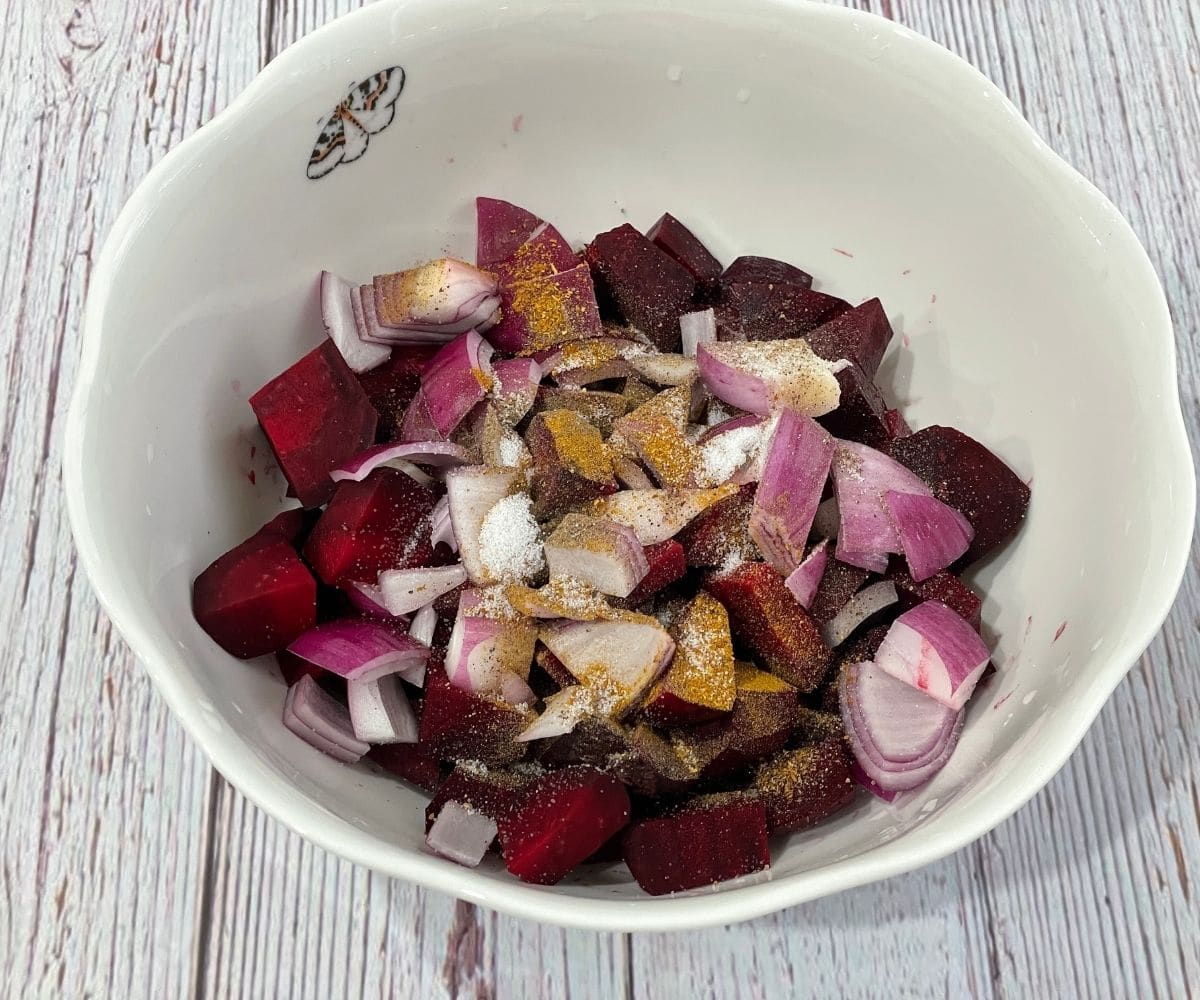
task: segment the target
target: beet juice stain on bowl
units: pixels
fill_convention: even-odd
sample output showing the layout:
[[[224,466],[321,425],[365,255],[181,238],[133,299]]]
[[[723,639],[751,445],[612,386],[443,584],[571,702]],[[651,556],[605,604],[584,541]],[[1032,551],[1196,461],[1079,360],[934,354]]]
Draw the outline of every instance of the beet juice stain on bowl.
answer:
[[[283,513],[201,573],[192,592],[197,622],[227,651],[243,659],[275,653],[290,685],[281,707],[284,725],[302,741],[348,765],[367,757],[434,794],[426,815],[428,849],[461,865],[476,866],[496,846],[512,875],[550,885],[593,858],[623,858],[641,888],[656,895],[709,885],[769,868],[771,836],[820,824],[865,791],[890,801],[925,785],[954,755],[967,703],[992,656],[980,636],[980,600],[958,574],[1010,538],[1026,515],[1029,488],[983,444],[948,426],[912,430],[875,380],[893,330],[878,298],[855,305],[813,288],[813,276],[786,261],[742,255],[725,268],[681,221],[667,213],[643,235],[629,223],[598,235],[578,253],[552,224],[506,201],[478,198],[476,264],[444,258],[358,284],[324,272],[319,300],[328,339],[253,395],[250,403],[301,508]]]

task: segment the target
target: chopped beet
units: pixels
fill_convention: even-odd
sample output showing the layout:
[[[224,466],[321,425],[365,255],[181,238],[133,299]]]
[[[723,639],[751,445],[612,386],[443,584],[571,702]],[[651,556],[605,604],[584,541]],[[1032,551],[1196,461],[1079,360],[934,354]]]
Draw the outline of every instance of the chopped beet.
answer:
[[[525,755],[526,746],[513,741],[531,720],[531,715],[525,710],[451,685],[439,660],[431,658],[426,674],[425,697],[420,722],[419,741],[441,760],[478,760],[489,765],[501,765],[513,762]]]
[[[497,349],[527,355],[554,348],[568,342],[600,337],[604,334],[590,271],[586,265],[580,264],[573,269],[504,285],[501,290],[501,318],[499,323],[487,332],[487,338]]]
[[[561,513],[597,498],[617,491],[618,485],[613,473],[611,459],[599,433],[583,416],[573,410],[554,410],[537,414],[532,418],[525,438],[534,462],[532,489],[535,516],[546,517]]]
[[[477,242],[476,265],[482,268],[487,268],[507,257],[528,238],[541,223],[539,218],[526,210],[506,201],[479,196],[476,201]]]
[[[441,783],[441,768],[437,757],[429,752],[428,748],[419,743],[397,743],[373,746],[367,754],[366,759],[373,762],[382,769],[432,794]]]
[[[398,438],[405,413],[419,389],[421,374],[428,362],[438,350],[438,345],[420,344],[398,344],[393,347],[391,357],[380,366],[357,376],[360,384],[379,416],[377,438],[381,441],[390,441]]]
[[[327,340],[251,396],[250,403],[267,438],[279,466],[303,506],[312,508],[327,502],[335,488],[329,472],[373,443],[377,424],[377,413],[331,339]]]
[[[873,298],[814,329],[806,338],[815,354],[827,360],[847,359],[859,366],[868,381],[874,379],[886,349],[893,336],[893,331],[880,299]]]
[[[293,508],[281,512],[263,526],[260,532],[274,532],[279,534],[294,546],[300,547],[307,533],[315,523],[318,516],[318,512],[301,508]]]
[[[677,219],[666,212],[647,232],[647,238],[681,265],[692,275],[702,293],[706,295],[715,289],[722,272],[721,264],[695,235]]]
[[[1012,534],[1024,519],[1030,500],[1030,489],[1007,465],[985,446],[954,428],[935,425],[894,441],[889,445],[889,454],[925,481],[939,500],[962,513],[974,527],[975,535],[962,561],[967,564],[986,555]]]
[[[749,534],[748,526],[757,485],[752,483],[741,486],[737,492],[713,505],[699,515],[676,535],[685,552],[688,566],[702,568],[717,568],[726,564],[759,559],[760,554],[756,544]]]
[[[944,571],[918,583],[913,581],[901,558],[894,557],[889,567],[888,577],[896,587],[899,598],[899,609],[903,612],[925,601],[936,600],[944,604],[979,631],[981,627],[981,598],[958,577],[948,571]]]
[[[347,703],[347,683],[345,679],[295,655],[286,649],[281,649],[274,654],[277,665],[286,684],[290,687],[299,682],[303,677],[308,676],[318,683],[323,690],[343,704]]]
[[[792,284],[771,284],[759,282],[734,282],[725,285],[725,302],[733,309],[736,318],[731,322],[741,333],[741,339],[754,340],[772,340],[801,338],[817,327],[840,315],[851,307],[840,298]]]
[[[773,568],[763,563],[744,563],[728,571],[711,575],[704,587],[728,608],[734,636],[761,658],[770,671],[805,692],[811,692],[819,686],[832,657],[816,621],[795,600],[784,584],[783,579]]]
[[[531,784],[518,807],[498,821],[505,862],[508,870],[524,881],[548,885],[555,884],[627,824],[630,812],[629,797],[623,785],[613,777],[591,767],[572,767],[542,775]]]
[[[819,624],[825,624],[833,620],[851,598],[864,584],[870,574],[867,570],[841,562],[832,556],[828,556],[825,571],[809,609],[811,615]]]
[[[886,418],[887,407],[880,390],[858,365],[852,363],[835,374],[840,390],[840,401],[836,409],[818,418],[818,422],[835,437],[859,442],[874,447],[879,447],[891,439]]]
[[[768,868],[770,864],[766,810],[763,804],[747,795],[735,794],[702,798],[667,816],[639,821],[629,827],[623,838],[624,858],[638,885],[653,896],[711,885]]]
[[[912,431],[900,410],[893,408],[885,411],[883,419],[890,440],[911,436]]]
[[[553,690],[560,690],[564,687],[572,686],[578,683],[574,677],[562,662],[546,647],[539,643],[535,649],[534,660],[536,665],[554,685]]]
[[[430,565],[433,554],[429,516],[436,501],[433,492],[399,469],[379,468],[361,482],[343,481],[311,533],[304,549],[305,556],[323,581],[334,585],[355,581],[374,584],[382,570]]]
[[[551,738],[540,756],[541,763],[551,767],[580,764],[603,768],[611,756],[624,752],[628,746],[628,738],[624,726],[612,719],[597,715],[589,715],[579,720],[572,731],[561,736]]]
[[[502,287],[571,270],[580,265],[581,261],[558,230],[548,223],[537,230],[510,254],[490,268],[495,274]]]
[[[802,747],[824,742],[831,739],[843,740],[846,733],[839,712],[812,708],[801,705],[797,711],[797,723],[789,744],[795,747]]]
[[[651,724],[666,729],[695,725],[720,719],[727,712],[707,706],[695,704],[662,687],[655,687],[648,696],[642,710],[645,717]]]
[[[196,578],[193,588],[193,612],[198,623],[224,650],[240,658],[250,658],[282,649],[316,623],[316,581],[286,537],[269,526],[219,557]]]
[[[534,413],[559,409],[572,410],[579,413],[605,437],[611,434],[614,420],[627,413],[627,399],[619,393],[594,389],[590,386],[583,388],[551,386],[539,386],[533,409]]]
[[[735,709],[738,690],[728,616],[723,606],[711,595],[701,591],[669,618],[668,631],[677,644],[670,664],[646,696],[643,713],[647,721],[666,727],[697,723],[720,717]]]
[[[597,236],[584,252],[603,303],[612,309],[612,318],[643,332],[661,351],[677,351],[680,346],[679,317],[692,308],[696,285],[694,278],[683,266],[631,226],[627,224]]]
[[[733,261],[721,276],[721,285],[727,286],[737,283],[791,284],[804,288],[811,288],[812,276],[791,264],[768,257],[754,256],[740,256]]]
[[[497,824],[518,807],[532,782],[532,776],[485,767],[476,762],[457,764],[449,775],[437,787],[434,795],[425,810],[426,832],[431,827],[446,802],[455,801],[493,819]]]
[[[652,598],[664,588],[682,578],[688,569],[682,545],[675,538],[642,547],[649,566],[649,570],[635,589],[627,598],[610,601],[615,605],[631,609],[636,608]]]
[[[782,752],[759,767],[752,786],[766,809],[768,826],[771,832],[792,831],[806,828],[824,820],[846,806],[854,798],[857,786],[851,774],[852,759],[843,739],[837,737],[806,747]]]

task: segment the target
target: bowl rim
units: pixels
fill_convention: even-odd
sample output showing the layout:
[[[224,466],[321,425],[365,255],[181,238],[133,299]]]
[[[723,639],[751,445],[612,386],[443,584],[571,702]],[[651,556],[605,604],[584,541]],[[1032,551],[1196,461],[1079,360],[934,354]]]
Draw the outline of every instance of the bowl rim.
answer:
[[[1045,173],[1076,188],[1080,199],[1113,223],[1111,244],[1130,266],[1125,278],[1148,291],[1147,336],[1166,341],[1165,366],[1157,372],[1161,447],[1169,457],[1178,513],[1165,544],[1160,607],[1093,666],[1095,699],[1082,705],[1048,735],[1039,760],[1026,771],[1026,782],[1016,794],[979,804],[951,831],[936,838],[903,837],[848,860],[771,880],[722,888],[700,895],[613,900],[583,898],[517,882],[501,885],[472,871],[402,847],[381,852],[377,839],[328,812],[266,771],[248,764],[241,740],[220,737],[202,723],[199,691],[141,627],[140,614],[111,589],[90,525],[85,486],[84,426],[101,352],[103,319],[122,257],[160,193],[218,130],[248,114],[260,93],[283,85],[325,41],[351,23],[383,17],[411,4],[413,0],[383,0],[338,17],[292,44],[264,68],[224,110],[168,152],[142,179],[118,216],[96,262],[85,309],[80,362],[65,429],[63,475],[68,513],[79,557],[104,611],[151,677],[170,708],[219,773],[259,808],[318,846],[360,865],[509,914],[568,927],[606,931],[662,931],[698,928],[741,921],[912,870],[945,857],[983,836],[1021,808],[1061,769],[1115,689],[1161,629],[1181,585],[1189,556],[1196,502],[1193,462],[1180,404],[1174,331],[1164,291],[1147,253],[1127,221],[1102,192],[1045,143],[1001,89],[967,61],[926,36],[872,13],[806,0],[758,0],[780,15],[857,22],[861,27],[900,33],[920,54],[927,71],[961,85],[955,91],[996,122],[1014,142],[1032,145]]]

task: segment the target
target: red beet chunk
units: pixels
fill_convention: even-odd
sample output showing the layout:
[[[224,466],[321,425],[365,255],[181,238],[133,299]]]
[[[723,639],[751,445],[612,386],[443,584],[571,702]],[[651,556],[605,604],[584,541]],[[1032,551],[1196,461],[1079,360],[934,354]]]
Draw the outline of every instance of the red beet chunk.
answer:
[[[554,686],[549,693],[579,683],[562,662],[547,648],[539,643],[535,650],[534,658],[535,664],[546,676]]]
[[[591,767],[572,767],[543,775],[530,785],[520,805],[498,823],[505,861],[509,871],[524,881],[547,885],[555,884],[627,824],[630,812],[630,801],[623,785],[613,777]]]
[[[755,776],[753,787],[766,809],[768,827],[771,832],[800,830],[820,822],[842,809],[854,798],[857,785],[852,776],[852,761],[843,739],[835,738],[814,745],[781,753],[760,767]]]
[[[888,576],[896,587],[901,612],[930,600],[940,601],[973,626],[978,632],[981,627],[981,598],[958,577],[948,571],[944,571],[918,583],[913,581],[902,559],[895,557],[890,565]]]
[[[441,783],[441,768],[438,759],[425,747],[419,743],[374,745],[365,757],[384,770],[432,794]]]
[[[789,744],[795,748],[806,747],[832,740],[845,740],[845,729],[838,710],[833,711],[800,706],[797,711],[797,722]]]
[[[734,311],[737,319],[732,322],[740,331],[743,339],[752,340],[792,339],[806,336],[811,331],[847,311],[851,307],[843,299],[793,284],[770,284],[759,282],[733,282],[724,286],[725,301]]]
[[[373,443],[378,416],[363,390],[331,339],[326,341],[267,384],[250,398],[250,403],[267,438],[279,466],[304,507],[318,507],[329,499],[335,488],[329,472]]]
[[[646,719],[656,726],[666,729],[695,725],[719,720],[725,713],[717,709],[695,704],[665,690],[656,690],[643,707],[643,713]]]
[[[306,558],[323,581],[336,585],[351,581],[374,583],[382,570],[428,565],[433,555],[428,517],[436,501],[434,493],[399,469],[380,468],[361,482],[347,481],[340,483],[334,497],[310,534],[304,550]]]
[[[886,410],[883,416],[883,420],[887,430],[889,439],[893,440],[911,435],[912,431],[900,410],[894,408]]]
[[[498,825],[520,805],[532,782],[532,777],[484,767],[476,763],[458,764],[440,785],[425,810],[427,832],[447,801],[455,801],[470,807],[494,820]]]
[[[627,224],[597,236],[584,252],[596,284],[602,308],[609,307],[611,318],[643,332],[661,351],[678,351],[680,346],[679,316],[692,309],[696,285],[694,278],[683,266],[631,226]]]
[[[683,577],[687,570],[687,562],[682,545],[673,538],[647,546],[643,550],[649,565],[649,570],[631,594],[623,599],[614,599],[610,603],[627,608],[636,608],[652,598],[663,589]]]
[[[886,349],[893,336],[893,331],[879,298],[873,298],[849,310],[812,331],[807,338],[814,353],[827,360],[847,359],[858,365],[868,380],[874,379]]]
[[[819,686],[830,662],[831,654],[822,637],[819,625],[795,600],[785,586],[782,577],[771,567],[763,563],[744,563],[729,571],[710,576],[704,587],[727,607],[734,637],[759,656],[771,672],[805,692],[811,692]]]
[[[749,534],[748,526],[756,489],[755,483],[741,486],[738,492],[720,501],[704,511],[676,536],[685,551],[688,566],[701,568],[716,568],[732,562],[761,559],[757,546]]]
[[[858,365],[853,362],[835,374],[841,393],[838,408],[818,418],[818,422],[837,438],[857,441],[877,448],[891,439],[886,418],[887,408],[880,390]]]
[[[263,526],[260,532],[275,532],[283,537],[294,546],[301,546],[304,540],[319,516],[318,512],[301,508],[293,508],[281,512]]]
[[[833,620],[855,593],[863,586],[869,575],[868,571],[839,561],[831,555],[827,560],[826,568],[809,610],[811,615],[818,623],[825,624]]]
[[[476,265],[482,268],[486,268],[506,258],[529,237],[542,221],[535,215],[507,201],[484,197],[476,197],[477,238]]]
[[[613,473],[611,458],[598,431],[580,414],[572,410],[553,410],[535,414],[524,437],[534,463],[532,488],[535,515],[541,518],[552,516],[618,490],[618,484]]]
[[[679,794],[696,779],[698,773],[683,760],[670,743],[648,726],[640,724],[630,728],[604,717],[588,717],[581,720],[572,732],[552,741],[541,755],[541,762],[551,767],[582,764],[600,768],[611,774],[634,792],[647,796]]]
[[[623,841],[625,861],[640,887],[653,896],[711,885],[768,868],[770,863],[766,809],[762,803],[746,795],[734,794],[701,798],[675,814],[633,823],[626,832]]]
[[[811,288],[812,276],[791,264],[773,258],[756,256],[740,256],[731,263],[721,276],[721,284],[725,287],[738,283],[790,284],[805,288]]]
[[[419,741],[441,760],[478,760],[489,765],[501,765],[513,762],[523,756],[526,748],[513,740],[532,719],[529,713],[513,706],[451,685],[441,662],[431,658],[427,671],[424,701],[420,720]]]
[[[966,565],[989,553],[1014,532],[1024,518],[1030,501],[1030,489],[1010,468],[985,446],[954,428],[935,425],[893,442],[889,447],[889,454],[925,481],[938,499],[961,512],[974,527],[975,535],[963,559]]]
[[[398,438],[405,413],[420,388],[421,375],[430,359],[438,351],[438,345],[409,344],[393,346],[391,358],[382,365],[356,377],[379,416],[377,438],[381,441],[390,441]]]
[[[250,658],[282,649],[316,623],[316,581],[286,537],[269,526],[218,558],[196,578],[193,589],[193,611],[199,625],[226,651],[240,658]]]
[[[566,240],[554,226],[547,224],[525,241],[510,254],[490,268],[496,276],[502,288],[515,283],[549,276],[560,272],[572,270],[581,263],[579,257],[570,247]]]
[[[717,280],[722,272],[721,264],[695,235],[677,219],[666,212],[647,232],[647,238],[681,265],[690,273],[701,289],[707,292],[715,289]]]

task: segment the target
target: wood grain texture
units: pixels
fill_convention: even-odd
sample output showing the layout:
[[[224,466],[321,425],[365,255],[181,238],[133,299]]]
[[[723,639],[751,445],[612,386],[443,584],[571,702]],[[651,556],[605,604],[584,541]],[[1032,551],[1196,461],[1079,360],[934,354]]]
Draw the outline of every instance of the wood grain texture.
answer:
[[[627,936],[560,931],[506,918],[363,871],[314,848],[259,812],[215,775],[175,724],[100,612],[76,566],[60,496],[59,437],[78,349],[77,332],[94,250],[134,185],[161,154],[218,111],[283,45],[359,3],[355,0],[139,0],[123,3],[0,0],[0,136],[13,180],[0,186],[0,324],[7,403],[0,415],[0,621],[8,695],[0,740],[0,996],[282,997],[1185,997],[1200,981],[1200,564],[1196,553],[1179,602],[1165,628],[1063,771],[1031,804],[977,845],[921,871],[733,928],[686,934]],[[1185,414],[1194,441],[1200,429],[1200,285],[1200,4],[1191,0],[1062,3],[1052,0],[863,0],[857,3],[927,34],[968,58],[1008,92],[1047,140],[1111,196],[1143,239],[1165,284],[1177,325]]]

